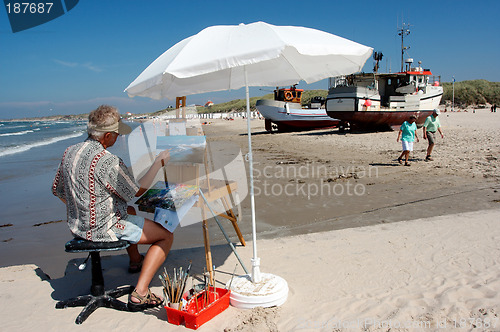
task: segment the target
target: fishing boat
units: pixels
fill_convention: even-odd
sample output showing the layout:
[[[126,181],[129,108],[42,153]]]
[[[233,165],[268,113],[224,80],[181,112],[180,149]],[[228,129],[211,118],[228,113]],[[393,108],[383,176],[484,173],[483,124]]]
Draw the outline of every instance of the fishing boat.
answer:
[[[302,99],[303,89],[297,89],[293,86],[289,88],[277,88],[274,91],[274,100],[268,99],[257,100],[256,104],[256,108],[265,119],[265,127],[268,132],[279,131],[293,131],[333,127],[337,126],[340,121],[338,119],[334,119],[327,115],[324,105],[325,101],[325,97],[313,97],[307,106],[303,107],[301,103]]]
[[[401,71],[394,73],[378,73],[379,62],[382,58],[382,53],[374,52],[375,67],[373,73],[360,73],[347,76],[336,77],[329,79],[329,90],[326,100],[326,111],[329,116],[341,120],[339,127],[342,131],[345,127],[357,127],[365,129],[394,128],[398,127],[413,114],[417,117],[416,123],[419,127],[439,104],[443,93],[443,88],[440,84],[440,77],[432,74],[430,70],[422,68],[422,62],[418,61],[418,66],[413,67],[413,58],[408,58],[403,62],[403,53],[409,47],[404,47],[403,37],[410,32],[404,24],[398,33],[402,38],[402,52]]]

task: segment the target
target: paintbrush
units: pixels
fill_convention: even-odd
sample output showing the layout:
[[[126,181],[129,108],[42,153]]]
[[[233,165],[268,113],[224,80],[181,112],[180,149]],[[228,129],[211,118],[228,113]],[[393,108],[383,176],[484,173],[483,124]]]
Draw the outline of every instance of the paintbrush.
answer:
[[[197,314],[198,312],[198,293],[196,291],[194,281],[194,277],[192,277],[192,286],[194,294],[193,297],[195,301],[196,311]]]
[[[181,283],[183,283],[181,293],[182,294],[184,293],[187,282],[189,271],[190,273],[191,266],[191,262],[193,261],[190,261],[190,265],[189,263],[186,273],[185,271],[185,274],[183,278],[183,282]]]
[[[215,265],[213,265],[213,297],[215,302],[216,298],[216,279],[215,275],[216,271],[215,269]]]
[[[205,308],[207,304],[207,293],[208,295],[207,288],[207,281],[206,272],[204,268],[204,275],[203,273],[204,279],[204,285],[203,302],[203,308]]]
[[[166,188],[167,190],[169,186],[168,185],[167,175],[164,161],[165,160],[161,159],[161,163],[163,171],[165,186],[166,184]]]

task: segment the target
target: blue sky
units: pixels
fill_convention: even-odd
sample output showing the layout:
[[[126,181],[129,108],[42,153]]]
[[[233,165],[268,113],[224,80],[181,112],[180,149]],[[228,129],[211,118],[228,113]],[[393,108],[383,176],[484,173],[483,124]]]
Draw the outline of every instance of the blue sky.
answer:
[[[499,24],[500,0],[460,1],[437,0],[427,1],[313,1],[262,1],[136,0],[81,0],[75,8],[59,18],[34,28],[12,34],[5,7],[0,9],[0,119],[53,115],[86,113],[104,103],[117,106],[121,112],[144,113],[158,110],[176,103],[170,100],[153,101],[147,98],[129,98],[123,91],[152,61],[177,42],[209,26],[248,23],[263,21],[276,25],[295,25],[318,29],[350,39],[383,52],[382,71],[390,68],[396,72],[400,65],[400,39],[396,31],[403,21],[411,24],[411,33],[404,42],[411,47],[407,53],[416,61],[421,60],[424,68],[429,68],[445,82],[450,82],[453,75],[457,81],[476,79],[500,81],[500,69],[498,63],[500,52]],[[202,104],[210,99],[216,103],[244,97],[244,90],[188,96],[187,104]],[[327,89],[326,80],[310,85],[301,84],[300,87],[311,89]],[[251,88],[251,97],[269,93],[272,89]],[[369,58],[363,71],[371,71],[374,62]]]

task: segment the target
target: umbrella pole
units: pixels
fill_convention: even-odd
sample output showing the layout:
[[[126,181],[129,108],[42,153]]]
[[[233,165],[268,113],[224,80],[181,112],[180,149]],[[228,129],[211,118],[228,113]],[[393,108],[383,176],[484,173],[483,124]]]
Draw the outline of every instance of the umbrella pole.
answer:
[[[252,223],[253,257],[251,261],[252,263],[252,273],[251,278],[253,283],[257,283],[261,281],[260,266],[260,258],[257,257],[256,227],[255,208],[254,188],[253,171],[253,158],[252,151],[251,134],[250,111],[249,90],[247,73],[246,66],[244,68],[244,72],[246,95],[247,123],[248,146],[249,150],[248,155],[249,168],[250,186],[251,212]]]
[[[248,146],[249,150],[248,155],[249,169],[252,228],[253,256],[251,260],[252,264],[252,272],[250,280],[247,275],[238,277],[235,281],[231,280],[228,287],[231,291],[230,296],[231,305],[241,309],[251,309],[257,307],[267,307],[278,306],[284,303],[288,296],[288,284],[283,278],[267,273],[260,273],[260,260],[257,256],[256,225],[254,188],[253,169],[253,160],[251,140],[250,108],[248,80],[246,67],[244,67],[244,73],[246,93],[247,121]]]

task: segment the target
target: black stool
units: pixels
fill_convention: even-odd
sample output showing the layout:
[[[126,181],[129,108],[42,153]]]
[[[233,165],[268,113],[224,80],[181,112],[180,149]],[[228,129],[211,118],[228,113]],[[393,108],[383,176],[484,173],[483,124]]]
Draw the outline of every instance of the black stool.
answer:
[[[104,289],[104,280],[101,266],[100,251],[112,251],[126,249],[129,245],[128,241],[122,240],[114,242],[93,242],[75,238],[65,244],[65,250],[72,253],[79,252],[89,252],[91,257],[92,275],[91,295],[84,295],[63,301],[59,301],[56,305],[57,309],[69,307],[85,306],[75,321],[76,324],[81,324],[88,318],[90,314],[100,307],[105,307],[123,311],[128,311],[127,304],[117,300],[117,298],[133,292],[134,288],[132,285],[106,291]]]

